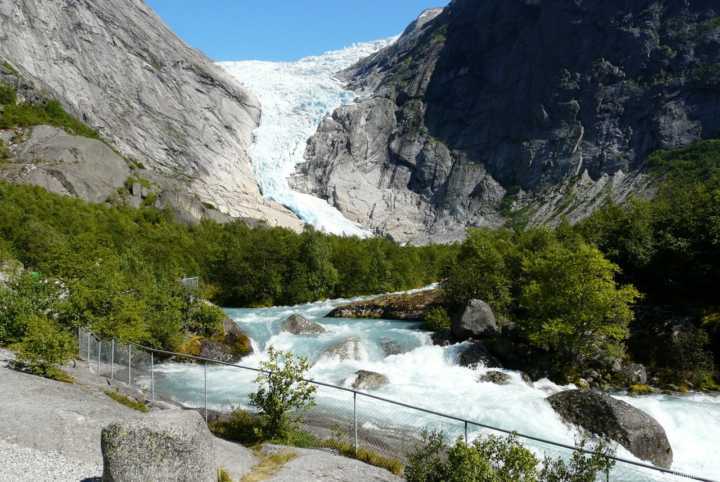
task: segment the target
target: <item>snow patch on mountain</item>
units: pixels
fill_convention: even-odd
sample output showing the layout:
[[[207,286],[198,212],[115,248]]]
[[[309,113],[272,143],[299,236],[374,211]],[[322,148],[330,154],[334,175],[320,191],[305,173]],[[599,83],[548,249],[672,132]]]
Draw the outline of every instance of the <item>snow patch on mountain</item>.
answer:
[[[348,90],[336,76],[337,73],[394,42],[396,37],[372,42],[355,44],[348,48],[306,58],[293,62],[242,61],[218,63],[230,74],[259,98],[262,106],[262,120],[260,126],[254,133],[253,143],[249,151],[255,175],[264,196],[285,205],[306,222],[323,231],[334,234],[366,236],[372,234],[346,218],[336,209],[323,200],[310,195],[294,191],[289,187],[288,178],[294,171],[296,165],[303,162],[307,140],[315,133],[321,121],[339,107],[354,101],[357,94]]]

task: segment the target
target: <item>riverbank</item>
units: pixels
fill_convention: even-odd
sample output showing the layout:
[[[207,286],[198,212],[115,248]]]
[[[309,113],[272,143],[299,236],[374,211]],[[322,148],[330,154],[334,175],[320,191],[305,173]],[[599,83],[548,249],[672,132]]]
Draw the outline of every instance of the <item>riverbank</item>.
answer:
[[[0,458],[3,462],[0,472],[0,481],[17,482],[73,481],[94,480],[102,476],[102,455],[100,447],[100,434],[103,427],[115,422],[131,421],[146,415],[111,400],[104,392],[109,386],[105,378],[93,376],[85,362],[78,361],[66,370],[78,380],[75,384],[61,383],[10,369],[7,364],[15,358],[11,352],[0,349],[0,419]],[[324,480],[341,480],[356,481],[375,480],[393,482],[400,480],[388,472],[357,461],[321,451],[285,448],[296,452],[296,457],[266,480],[273,482],[289,480],[292,476],[293,482]],[[252,451],[239,445],[215,438],[214,445],[218,467],[223,467],[236,482],[251,473],[262,459],[262,453]]]

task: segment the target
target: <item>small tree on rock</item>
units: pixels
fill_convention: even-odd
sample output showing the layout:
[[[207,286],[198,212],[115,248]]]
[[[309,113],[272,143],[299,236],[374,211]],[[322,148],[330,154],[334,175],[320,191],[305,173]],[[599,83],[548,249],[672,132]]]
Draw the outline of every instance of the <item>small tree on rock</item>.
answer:
[[[303,357],[295,357],[292,353],[279,351],[271,347],[268,349],[269,361],[261,363],[261,369],[265,370],[257,377],[256,381],[260,386],[257,392],[250,394],[250,403],[259,410],[264,422],[265,435],[270,438],[283,438],[298,420],[292,416],[292,412],[302,410],[314,405],[314,395],[316,387],[303,379],[310,366],[308,360]]]

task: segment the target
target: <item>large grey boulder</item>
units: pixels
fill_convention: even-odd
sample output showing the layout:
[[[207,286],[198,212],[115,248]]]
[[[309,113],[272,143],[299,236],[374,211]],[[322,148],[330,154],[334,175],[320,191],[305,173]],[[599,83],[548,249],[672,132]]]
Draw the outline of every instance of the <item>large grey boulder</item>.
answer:
[[[14,158],[0,166],[0,178],[16,183],[36,185],[54,193],[73,196],[95,203],[105,202],[123,186],[131,173],[126,161],[104,143],[94,139],[72,135],[59,128],[48,126],[36,126],[25,133],[26,140],[17,144],[13,150]]]
[[[318,335],[326,332],[325,328],[315,322],[308,320],[302,316],[297,314],[293,314],[284,321],[281,327],[282,331],[286,331],[295,335]]]
[[[390,383],[388,377],[380,373],[364,370],[360,370],[356,372],[356,376],[352,386],[355,390],[376,390]]]
[[[362,360],[364,356],[365,352],[361,338],[355,337],[350,337],[326,349],[323,354],[323,358],[332,358],[341,360]]]
[[[495,334],[498,330],[497,322],[491,307],[485,301],[474,299],[469,302],[461,316],[453,320],[452,327],[452,332],[455,337],[462,339],[491,335]]]
[[[592,433],[604,436],[616,441],[640,459],[649,461],[656,465],[669,469],[673,460],[673,452],[664,429],[653,417],[623,401],[614,398],[602,392],[572,390],[558,393],[547,398],[553,408],[566,422],[580,427]]]
[[[170,410],[154,413],[140,419],[113,423],[102,430],[101,443],[103,458],[103,482],[165,481],[208,482],[217,482],[217,466],[214,451],[214,440],[202,417],[195,411]]]

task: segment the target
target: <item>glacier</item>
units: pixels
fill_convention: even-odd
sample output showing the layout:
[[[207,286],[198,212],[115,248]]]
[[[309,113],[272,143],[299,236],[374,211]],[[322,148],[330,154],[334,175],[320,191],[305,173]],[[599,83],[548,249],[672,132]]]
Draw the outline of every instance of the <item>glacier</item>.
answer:
[[[336,77],[337,73],[394,42],[397,37],[375,41],[355,44],[347,48],[301,59],[293,62],[241,61],[219,62],[218,64],[242,85],[253,92],[259,98],[262,108],[262,117],[260,125],[255,131],[252,145],[249,151],[255,177],[264,196],[286,206],[304,221],[327,233],[342,235],[368,237],[371,233],[345,217],[342,213],[322,199],[292,190],[288,183],[289,176],[294,172],[296,165],[303,162],[307,141],[315,132],[323,119],[341,105],[352,103],[357,97],[356,93],[346,89],[342,82]]]

